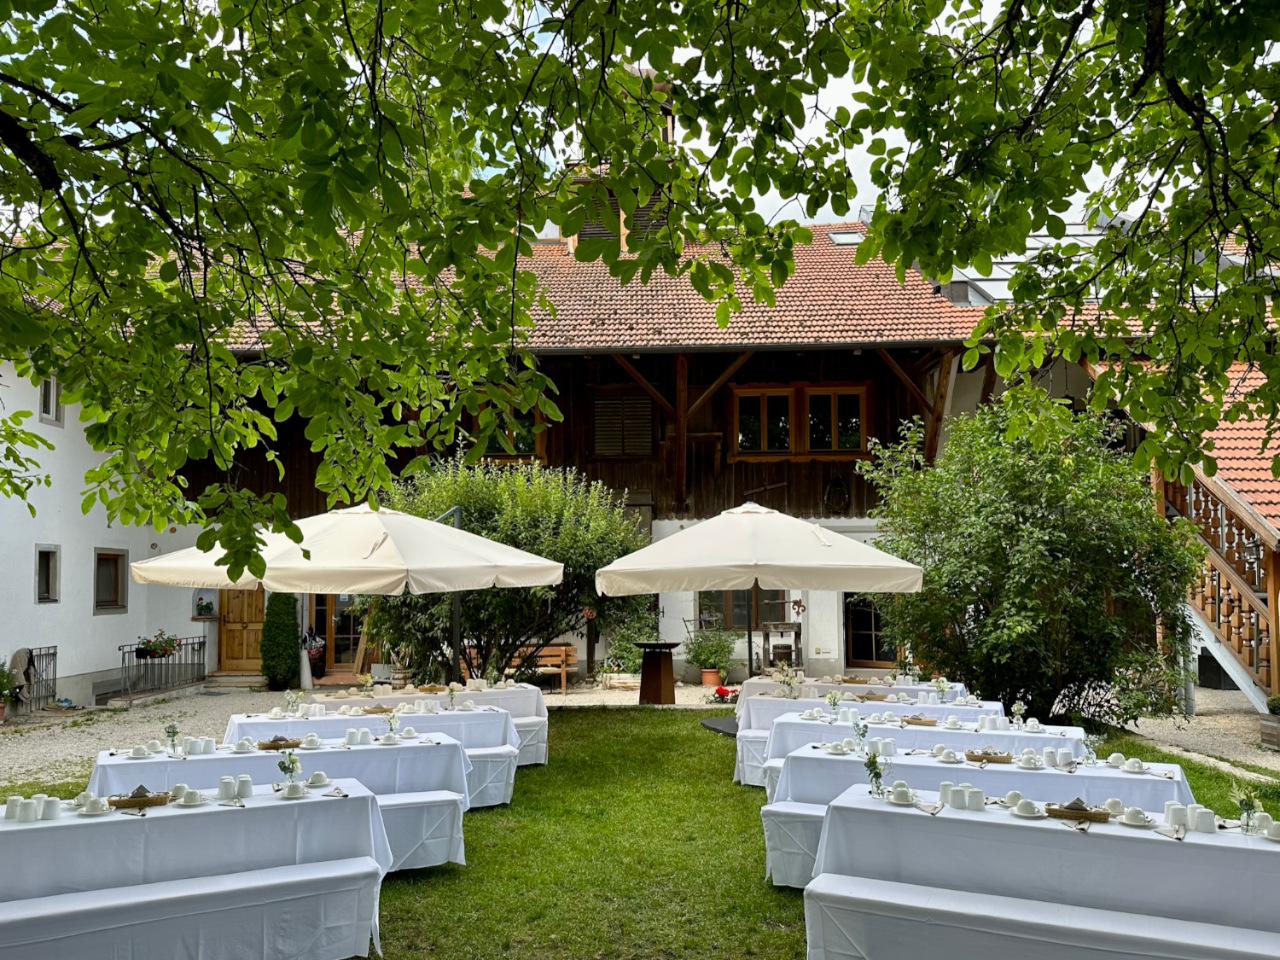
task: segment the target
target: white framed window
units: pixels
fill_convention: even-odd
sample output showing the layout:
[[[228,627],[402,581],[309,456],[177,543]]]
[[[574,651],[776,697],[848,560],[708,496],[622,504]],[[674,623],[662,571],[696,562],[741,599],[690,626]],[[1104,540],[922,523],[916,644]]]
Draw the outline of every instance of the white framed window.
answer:
[[[108,548],[94,548],[94,581],[93,586],[94,614],[111,614],[128,612],[128,573],[129,563],[127,551]]]
[[[60,554],[60,546],[51,544],[35,544],[35,600],[36,604],[57,603],[60,599],[60,575],[61,571]]]
[[[39,416],[40,422],[59,427],[63,426],[64,420],[63,406],[61,402],[61,395],[60,386],[55,378],[51,377],[43,379],[40,386],[40,411]]]

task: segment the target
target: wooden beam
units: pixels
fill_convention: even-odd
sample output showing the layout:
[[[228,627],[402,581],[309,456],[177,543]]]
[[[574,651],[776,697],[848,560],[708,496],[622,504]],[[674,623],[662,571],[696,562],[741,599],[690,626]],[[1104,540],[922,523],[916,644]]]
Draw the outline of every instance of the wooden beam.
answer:
[[[940,432],[952,378],[951,374],[955,359],[954,352],[945,352],[942,357],[932,405],[927,417],[924,453],[926,461],[931,462],[935,459],[940,439]]]
[[[1280,588],[1280,553],[1273,547],[1266,547],[1264,557],[1266,576],[1266,616],[1268,628],[1268,640],[1270,659],[1269,694],[1280,694],[1280,630],[1277,625]]]
[[[666,400],[654,386],[621,354],[612,354],[613,359],[621,366],[642,389],[651,396],[658,405],[671,417],[675,417],[675,410],[672,404]]]
[[[754,355],[754,351],[746,351],[738,356],[725,370],[689,407],[688,412],[690,416],[705,403]]]
[[[909,391],[919,402],[923,408],[923,412],[927,415],[932,407],[931,403],[914,379],[908,375],[887,350],[877,347],[877,352],[902,383],[907,387]]]
[[[686,480],[689,411],[688,406],[688,354],[681,353],[676,356],[675,454],[674,487],[676,509],[683,509],[687,501]]]
[[[987,355],[979,402],[981,404],[985,404],[989,402],[994,391],[996,379],[996,371],[994,361],[994,352]]]

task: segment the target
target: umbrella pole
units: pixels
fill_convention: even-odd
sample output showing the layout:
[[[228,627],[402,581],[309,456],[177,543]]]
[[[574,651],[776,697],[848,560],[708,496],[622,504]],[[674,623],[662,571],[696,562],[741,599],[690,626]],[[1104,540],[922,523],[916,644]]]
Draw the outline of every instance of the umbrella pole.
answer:
[[[452,680],[461,683],[463,678],[462,673],[462,656],[460,614],[460,598],[458,593],[454,592],[452,596],[451,613],[451,642],[453,663]],[[436,518],[436,522],[442,522],[451,517],[455,529],[462,530],[462,507],[454,506],[448,511]]]
[[[752,678],[754,661],[753,648],[753,635],[759,587],[757,578],[752,585],[748,613],[748,634],[747,641],[748,651],[747,674],[748,679]]]

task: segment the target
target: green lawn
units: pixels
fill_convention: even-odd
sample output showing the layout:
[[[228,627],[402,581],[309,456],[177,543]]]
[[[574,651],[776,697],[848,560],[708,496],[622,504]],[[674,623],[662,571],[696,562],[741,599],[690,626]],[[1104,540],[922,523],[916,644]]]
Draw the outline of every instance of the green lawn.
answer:
[[[469,812],[464,820],[468,865],[392,874],[382,888],[382,938],[387,960],[461,960],[526,957],[596,960],[758,957],[799,960],[805,955],[802,894],[765,883],[763,842],[759,811],[764,792],[731,783],[734,742],[699,726],[707,712],[634,709],[555,711],[550,719],[551,765],[519,770],[512,806]],[[1138,738],[1117,735],[1100,750],[1182,764],[1197,799],[1227,816],[1238,813],[1228,798],[1230,776],[1154,749]],[[6,784],[1,793],[75,795],[84,782]],[[1273,788],[1267,810],[1280,818],[1280,789]]]

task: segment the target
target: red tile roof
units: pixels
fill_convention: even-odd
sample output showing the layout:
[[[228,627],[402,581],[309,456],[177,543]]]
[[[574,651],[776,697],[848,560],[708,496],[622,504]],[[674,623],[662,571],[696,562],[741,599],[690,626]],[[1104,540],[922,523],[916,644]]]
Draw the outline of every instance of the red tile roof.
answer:
[[[1272,474],[1271,458],[1280,452],[1280,445],[1273,441],[1264,451],[1267,429],[1266,420],[1242,420],[1232,423],[1223,422],[1208,435],[1215,445],[1212,454],[1218,463],[1215,479],[1227,486],[1280,532],[1280,480]],[[1239,391],[1246,394],[1262,384],[1264,375],[1253,366],[1240,363],[1231,368],[1230,374]]]
[[[738,288],[744,309],[732,317],[727,329],[716,326],[714,305],[701,298],[687,278],[655,274],[646,285],[635,281],[625,287],[610,276],[604,264],[576,262],[564,243],[538,243],[527,266],[537,275],[557,313],[537,315],[529,346],[536,352],[729,348],[958,342],[966,338],[981,315],[981,308],[956,305],[934,291],[917,272],[909,271],[905,283],[899,285],[892,268],[879,259],[860,266],[855,264],[857,246],[833,244],[830,233],[866,232],[863,224],[855,223],[812,225],[813,244],[795,247],[796,271],[777,292],[775,307],[754,303],[747,288]]]

